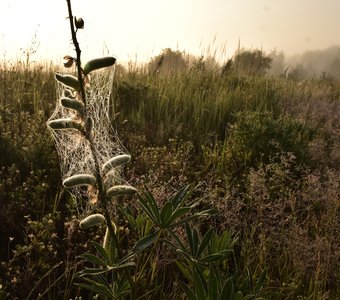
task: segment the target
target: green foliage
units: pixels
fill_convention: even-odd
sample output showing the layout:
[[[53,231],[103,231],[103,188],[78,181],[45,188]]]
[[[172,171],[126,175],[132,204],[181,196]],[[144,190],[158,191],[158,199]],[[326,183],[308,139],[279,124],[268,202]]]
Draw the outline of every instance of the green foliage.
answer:
[[[159,55],[151,59],[148,66],[150,72],[157,74],[159,73],[166,74],[183,71],[186,69],[187,65],[182,53],[179,51],[175,51],[170,48],[165,48],[167,49],[163,49],[162,53]]]
[[[56,101],[54,93],[54,67],[35,68],[23,64],[1,67],[0,104],[0,199],[1,259],[0,298],[38,298],[40,293],[47,299],[91,299],[98,291],[98,286],[125,299],[132,292],[127,277],[132,277],[136,293],[147,298],[195,298],[202,296],[217,300],[224,293],[273,299],[296,299],[300,298],[335,299],[339,297],[339,244],[339,179],[338,106],[339,82],[326,74],[318,79],[303,82],[263,77],[236,76],[231,70],[224,74],[208,71],[203,60],[196,67],[177,74],[158,75],[136,68],[120,74],[113,87],[114,111],[111,117],[117,125],[120,136],[132,155],[132,163],[124,170],[137,190],[150,190],[133,199],[123,198],[117,201],[118,209],[110,206],[110,215],[115,217],[118,241],[123,253],[118,257],[116,243],[111,243],[109,262],[105,262],[101,252],[92,242],[102,245],[105,226],[82,231],[78,225],[77,209],[74,199],[61,195],[58,160],[44,125]],[[201,185],[178,204],[170,200],[176,187],[200,181]],[[193,215],[198,216],[212,207],[218,207],[218,214],[185,222]],[[134,265],[113,269],[124,257]],[[75,279],[74,274],[89,269],[88,273]],[[235,237],[231,232],[237,232],[238,242],[233,244]],[[141,207],[139,197],[143,199],[145,207]],[[175,196],[181,199],[181,189]],[[57,210],[61,214],[47,215]],[[231,188],[228,178],[234,180]],[[201,269],[194,274],[195,267]]]
[[[239,75],[251,76],[257,75],[261,76],[265,75],[271,67],[272,58],[268,56],[265,56],[261,50],[257,50],[253,51],[241,51],[234,56],[234,61],[233,65]]]
[[[222,148],[218,147],[222,151],[215,154],[207,149],[206,158],[207,162],[210,162],[215,165],[218,172],[226,174],[231,181],[238,182],[244,174],[245,174],[252,168],[256,168],[262,164],[266,164],[281,153],[292,153],[296,158],[296,163],[301,165],[309,163],[309,155],[308,150],[309,142],[315,137],[315,130],[308,128],[303,124],[289,117],[281,116],[276,117],[273,113],[246,112],[238,113],[235,117],[235,122],[231,124],[227,132],[227,136]]]
[[[138,232],[130,232],[131,238],[129,248],[123,250],[128,253],[122,258],[119,255],[119,251],[113,250],[122,248],[119,232],[117,237],[118,244],[112,244],[113,249],[104,249],[98,244],[94,244],[99,255],[87,254],[80,256],[97,266],[93,268],[86,268],[76,274],[79,277],[85,277],[86,283],[92,283],[92,285],[80,283],[76,285],[96,292],[107,297],[120,297],[118,293],[122,284],[124,287],[124,294],[130,294],[133,298],[145,296],[153,290],[153,295],[165,292],[159,286],[157,278],[163,276],[162,269],[158,267],[158,261],[157,256],[162,251],[166,251],[165,245],[175,246],[178,243],[182,249],[184,246],[174,231],[178,227],[191,221],[203,217],[212,215],[217,212],[212,209],[204,210],[193,212],[195,208],[195,202],[191,201],[189,206],[185,205],[191,193],[188,186],[186,186],[178,191],[177,193],[168,199],[162,207],[158,207],[157,203],[151,193],[146,193],[143,195],[139,195],[139,203],[142,211],[147,219],[142,222],[150,228],[150,230],[137,230],[137,225],[141,226],[138,219],[136,224],[135,218],[128,209],[120,205],[120,209],[130,225],[131,229]],[[208,264],[214,261],[215,257],[213,256],[205,258],[204,262]],[[88,276],[95,277],[89,281]],[[108,253],[114,253],[111,257]],[[103,276],[107,274],[105,281]],[[113,290],[114,286],[119,290]],[[129,267],[129,271],[124,269]],[[212,230],[209,235],[211,238]],[[137,240],[132,239],[135,236]],[[208,240],[208,236],[204,239]],[[147,271],[150,267],[151,271]]]
[[[60,280],[59,275],[63,273],[62,268],[63,262],[59,260],[59,254],[61,249],[60,240],[56,233],[56,224],[59,218],[59,215],[47,215],[40,221],[34,221],[28,216],[26,216],[25,242],[24,245],[17,245],[13,252],[13,256],[10,261],[6,264],[4,274],[8,280],[6,284],[5,289],[10,295],[18,297],[21,299],[31,295],[34,300],[34,295],[50,293],[55,292],[52,285],[50,288],[45,282],[52,282]]]

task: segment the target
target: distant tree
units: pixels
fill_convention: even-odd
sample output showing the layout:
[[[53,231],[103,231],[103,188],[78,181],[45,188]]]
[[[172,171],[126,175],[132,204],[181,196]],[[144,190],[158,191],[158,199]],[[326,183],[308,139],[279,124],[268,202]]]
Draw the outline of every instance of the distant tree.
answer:
[[[285,65],[285,56],[283,52],[283,51],[278,52],[276,49],[272,51],[271,51],[268,56],[272,59],[271,66],[270,71],[269,69],[269,74],[273,76],[280,76],[284,74],[287,68]]]
[[[244,75],[258,75],[262,76],[266,74],[270,68],[272,62],[272,58],[265,56],[261,50],[257,50],[251,51],[247,50],[245,51],[241,51],[237,53],[234,57],[234,66],[239,74]]]
[[[178,51],[175,51],[170,48],[167,48],[162,50],[161,54],[158,55],[152,58],[148,65],[149,71],[155,73],[170,73],[174,72],[183,71],[187,68],[187,63],[184,57],[182,52]]]
[[[333,76],[338,77],[340,77],[340,57],[334,57],[327,68],[327,72]]]
[[[220,66],[216,60],[213,56],[209,56],[205,57],[202,55],[198,57],[193,56],[189,57],[189,62],[188,64],[190,68],[190,70],[199,71],[215,71],[219,70]]]
[[[300,81],[306,79],[308,76],[308,72],[304,67],[302,64],[297,64],[299,65],[294,66],[288,74],[288,79],[290,79],[296,81]]]

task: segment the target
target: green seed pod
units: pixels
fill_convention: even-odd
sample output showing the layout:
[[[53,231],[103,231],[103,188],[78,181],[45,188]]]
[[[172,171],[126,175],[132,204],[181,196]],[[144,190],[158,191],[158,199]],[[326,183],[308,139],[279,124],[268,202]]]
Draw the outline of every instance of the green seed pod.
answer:
[[[90,185],[93,186],[96,184],[96,180],[94,176],[89,174],[76,174],[78,175],[74,175],[68,178],[63,181],[63,185],[67,188],[69,188],[81,186],[86,186]]]
[[[119,155],[112,158],[107,161],[102,167],[102,172],[105,174],[109,172],[112,168],[126,164],[131,160],[131,156],[126,154],[122,154],[124,155]]]
[[[112,252],[113,239],[110,231],[108,227],[107,226],[103,242],[103,248],[105,249],[106,253],[110,255]],[[112,222],[112,226],[113,226],[115,234],[117,232],[117,228],[114,222]]]
[[[55,76],[58,81],[65,85],[74,89],[78,91],[80,90],[80,83],[78,79],[74,76],[66,74],[68,75],[66,75],[58,74],[58,72]]]
[[[49,121],[47,124],[51,129],[58,130],[72,129],[76,129],[80,131],[83,129],[81,124],[77,122],[70,118],[60,118],[62,119],[57,119]]]
[[[87,229],[93,227],[97,225],[101,225],[101,224],[105,223],[105,217],[101,214],[93,214],[83,219],[79,224],[80,228],[83,229]]]
[[[84,103],[83,102],[76,99],[68,98],[62,98],[60,99],[62,106],[64,106],[66,108],[72,109],[77,111],[81,113],[82,113],[85,107]]]
[[[83,69],[84,76],[90,73],[91,71],[106,67],[112,66],[115,63],[116,59],[115,57],[109,56],[110,57],[105,57],[91,60],[86,63]]]
[[[109,197],[122,196],[126,196],[131,195],[137,192],[137,190],[131,186],[123,185],[116,185],[118,186],[114,186],[109,189],[108,188],[107,195]]]

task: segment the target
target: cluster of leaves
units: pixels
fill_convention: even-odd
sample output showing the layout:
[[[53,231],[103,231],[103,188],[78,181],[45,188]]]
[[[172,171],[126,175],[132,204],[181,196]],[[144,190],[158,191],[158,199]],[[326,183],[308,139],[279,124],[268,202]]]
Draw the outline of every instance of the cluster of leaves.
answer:
[[[149,296],[156,297],[165,297],[172,293],[175,285],[179,285],[188,299],[248,299],[265,295],[264,283],[265,273],[253,286],[249,276],[238,278],[232,265],[234,261],[233,249],[237,241],[228,229],[217,235],[216,230],[210,229],[202,236],[191,221],[216,213],[215,209],[195,210],[197,199],[186,204],[190,195],[188,187],[183,187],[160,208],[151,193],[145,193],[139,196],[138,203],[143,213],[136,218],[128,207],[120,205],[119,209],[128,223],[128,231],[120,229],[125,233],[129,232],[129,237],[118,234],[122,243],[131,236],[140,238],[130,250],[126,250],[126,255],[120,259],[114,244],[109,251],[96,242],[93,243],[98,255],[87,253],[80,256],[91,265],[78,272],[77,277],[83,279],[84,283],[77,283],[78,286],[110,299],[120,298],[130,295],[135,299]],[[169,254],[169,250],[173,252],[172,256],[165,258],[171,260],[177,267],[177,271],[171,268],[171,281],[167,283],[163,280],[168,276],[169,269],[163,266],[164,252]],[[181,228],[185,230],[185,234],[181,234]],[[128,280],[128,275],[133,280]]]

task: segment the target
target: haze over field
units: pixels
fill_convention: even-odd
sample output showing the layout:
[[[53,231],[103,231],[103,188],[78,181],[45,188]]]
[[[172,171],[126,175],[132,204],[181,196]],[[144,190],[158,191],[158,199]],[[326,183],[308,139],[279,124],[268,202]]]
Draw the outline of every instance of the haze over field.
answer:
[[[288,56],[308,50],[324,49],[331,46],[340,44],[340,20],[338,16],[340,9],[340,0],[276,0],[171,0],[100,0],[94,1],[72,0],[74,16],[85,18],[85,30],[79,34],[84,56],[93,57],[108,52],[117,56],[120,61],[136,60],[140,62],[158,54],[164,48],[176,49],[197,55],[217,52],[217,57],[222,55],[222,61],[232,56],[240,41],[241,47],[249,49],[261,48],[268,53],[273,49],[282,50]],[[66,0],[34,0],[30,1],[16,0],[0,0],[0,54],[7,58],[16,58],[21,56],[24,50],[36,42],[34,46],[37,50],[34,59],[59,59],[66,54],[72,54],[73,48],[70,44],[70,36]]]

